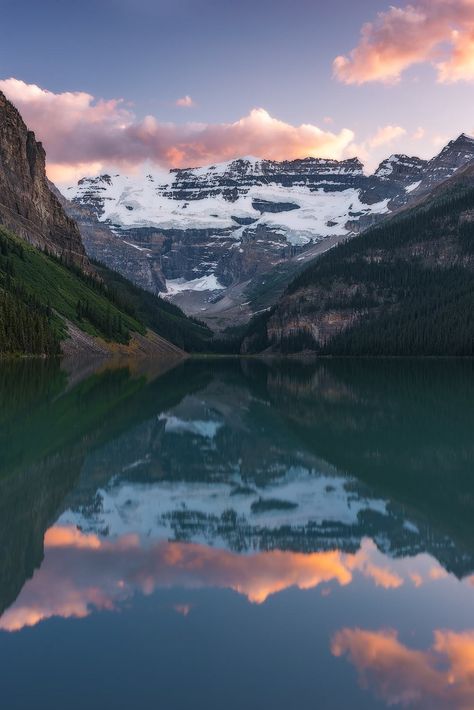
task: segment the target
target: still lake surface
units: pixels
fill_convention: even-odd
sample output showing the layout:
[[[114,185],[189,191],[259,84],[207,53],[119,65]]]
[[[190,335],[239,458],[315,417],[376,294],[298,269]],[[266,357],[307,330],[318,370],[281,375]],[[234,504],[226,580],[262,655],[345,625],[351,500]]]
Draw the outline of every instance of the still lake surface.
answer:
[[[222,709],[327,709],[404,707],[463,710],[474,707],[474,363],[467,361],[332,361],[316,364],[220,360],[189,361],[170,369],[140,364],[112,368],[83,366],[70,374],[47,362],[3,363],[0,370],[0,706],[6,710],[65,710],[105,708]]]

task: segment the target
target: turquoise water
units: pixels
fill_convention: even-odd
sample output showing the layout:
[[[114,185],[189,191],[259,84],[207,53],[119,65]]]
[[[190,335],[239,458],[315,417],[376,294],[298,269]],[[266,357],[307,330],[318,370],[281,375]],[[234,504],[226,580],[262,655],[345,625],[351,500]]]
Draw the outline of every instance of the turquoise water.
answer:
[[[155,364],[113,368],[86,364],[69,373],[48,362],[4,363],[0,370],[0,704],[7,710],[98,708],[274,708],[474,708],[474,364],[469,361],[327,361],[321,364],[219,360],[190,361],[173,368]]]

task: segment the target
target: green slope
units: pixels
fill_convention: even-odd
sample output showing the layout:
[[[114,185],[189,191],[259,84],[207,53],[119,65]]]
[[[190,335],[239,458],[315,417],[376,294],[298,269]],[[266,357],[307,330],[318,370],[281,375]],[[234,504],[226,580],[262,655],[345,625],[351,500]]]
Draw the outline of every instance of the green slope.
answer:
[[[60,354],[60,343],[67,333],[65,318],[85,332],[111,342],[128,343],[132,332],[144,334],[148,328],[188,352],[206,352],[210,350],[213,333],[206,326],[187,316],[177,307],[158,297],[137,287],[116,273],[99,264],[94,265],[96,276],[87,275],[78,268],[61,262],[57,258],[42,252],[0,227],[0,354],[55,355]]]
[[[295,279],[273,310],[252,323],[247,334],[246,349],[254,352],[268,348],[287,353],[311,350],[327,355],[373,356],[382,355],[451,355],[474,356],[474,189],[468,182],[448,185],[422,204],[386,221],[380,226],[329,251]]]
[[[94,267],[106,285],[110,293],[114,295],[118,303],[122,303],[129,313],[133,313],[139,320],[168,340],[179,347],[189,352],[204,352],[212,349],[211,341],[213,333],[207,326],[192,318],[186,316],[180,308],[165,300],[135,285],[116,272],[112,271],[102,264],[94,261]]]
[[[27,244],[4,229],[0,227],[0,353],[35,354],[58,354],[61,340],[66,336],[65,317],[88,334],[101,337],[109,341],[128,343],[132,331],[144,333],[146,328],[116,301],[105,285],[75,268],[62,264],[55,258],[46,254]]]

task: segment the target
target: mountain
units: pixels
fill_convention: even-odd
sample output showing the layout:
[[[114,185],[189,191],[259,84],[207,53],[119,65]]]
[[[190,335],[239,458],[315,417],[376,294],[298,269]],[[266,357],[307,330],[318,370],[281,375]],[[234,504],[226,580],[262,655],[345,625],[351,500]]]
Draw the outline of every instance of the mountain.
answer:
[[[431,190],[442,182],[450,178],[461,168],[465,166],[474,159],[474,139],[462,133],[456,140],[452,140],[443,148],[441,152],[429,161],[426,165],[420,185],[413,191],[412,196],[414,198],[428,194]]]
[[[181,346],[203,349],[202,343],[211,337],[206,328],[190,320],[176,307],[140,290],[103,267],[93,267],[86,254],[77,224],[65,211],[57,191],[47,180],[45,172],[45,151],[25,124],[16,108],[0,92],[0,354],[57,355],[61,352],[71,354],[121,354],[182,356]]]
[[[163,293],[189,313],[198,315],[216,329],[245,322],[260,308],[270,305],[302,267],[325,250],[377,223],[392,212],[417,200],[474,158],[474,140],[462,134],[430,161],[404,155],[392,155],[381,163],[373,175],[365,176],[362,163],[357,159],[339,161],[314,158],[278,162],[248,157],[202,168],[145,171],[142,175],[107,174],[80,180],[77,184],[63,189],[66,210],[78,220],[88,253],[148,290]],[[269,292],[262,300],[262,291]]]
[[[267,350],[293,352],[308,350],[331,355],[450,355],[473,356],[474,347],[474,163],[457,171],[425,197],[420,197],[414,205],[400,210],[380,225],[370,229],[358,238],[341,245],[322,257],[300,274],[290,285],[274,307],[252,323],[242,346],[245,352]]]
[[[474,458],[471,362],[330,361],[318,362],[220,359],[212,369],[203,360],[189,360],[157,378],[123,368],[102,368],[82,381],[70,383],[56,361],[26,360],[7,363],[0,378],[0,576],[0,613],[10,605],[44,558],[44,533],[60,516],[60,524],[71,523],[110,541],[131,529],[149,542],[157,539],[194,541],[243,552],[274,549],[307,552],[338,549],[356,553],[367,536],[391,559],[430,554],[448,571],[461,578],[472,575],[474,567],[472,464]],[[299,507],[263,511],[251,507],[253,502],[269,498],[273,489],[279,498],[299,496]]]
[[[34,133],[29,131],[17,109],[0,93],[0,223],[26,241],[67,261],[86,268],[87,259],[77,224],[66,214],[57,198],[50,190],[45,172],[45,152],[41,143],[36,141]]]

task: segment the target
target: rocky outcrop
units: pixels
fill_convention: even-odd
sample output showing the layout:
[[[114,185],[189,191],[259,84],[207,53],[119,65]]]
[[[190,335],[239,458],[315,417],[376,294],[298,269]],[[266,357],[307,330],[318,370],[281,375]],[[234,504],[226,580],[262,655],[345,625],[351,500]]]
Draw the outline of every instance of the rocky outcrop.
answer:
[[[79,230],[75,222],[65,212],[58,199],[50,190],[45,172],[45,152],[41,143],[36,141],[34,133],[30,132],[16,109],[0,91],[0,223],[22,238],[35,246],[82,266],[87,266],[87,259]]]
[[[61,194],[54,184],[50,183],[51,190],[58,198],[67,214],[75,220],[80,226],[80,232],[87,255],[95,261],[101,262],[142,288],[156,294],[166,289],[165,280],[162,272],[160,260],[153,257],[149,249],[141,248],[124,240],[120,240],[107,224],[99,221],[96,212],[92,206],[76,204],[69,201]]]
[[[422,180],[416,194],[427,193],[437,185],[453,176],[458,170],[474,160],[474,139],[462,133],[457,139],[451,141],[444,147],[442,151],[428,162]]]

